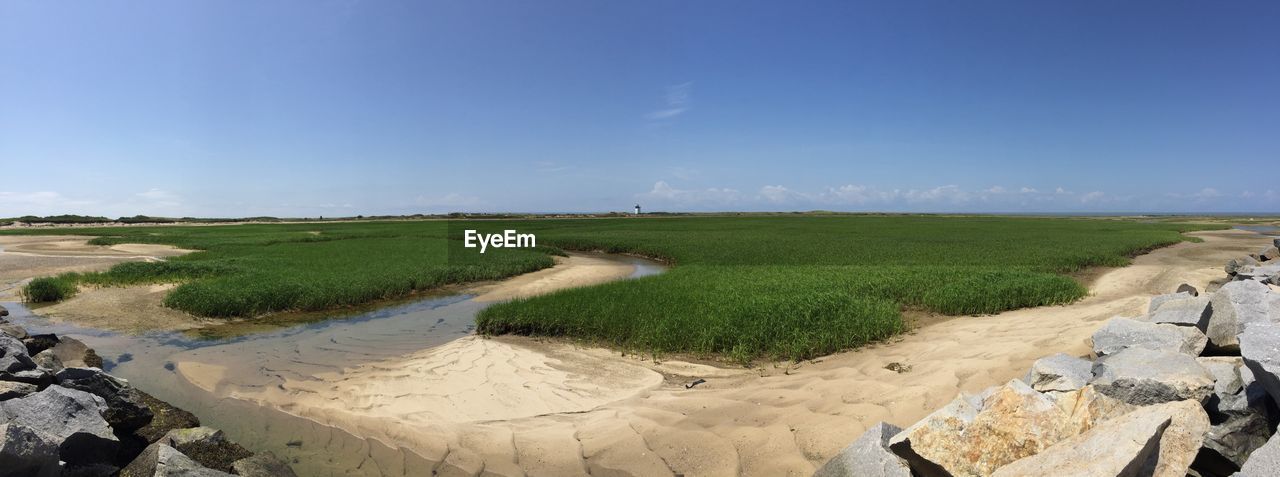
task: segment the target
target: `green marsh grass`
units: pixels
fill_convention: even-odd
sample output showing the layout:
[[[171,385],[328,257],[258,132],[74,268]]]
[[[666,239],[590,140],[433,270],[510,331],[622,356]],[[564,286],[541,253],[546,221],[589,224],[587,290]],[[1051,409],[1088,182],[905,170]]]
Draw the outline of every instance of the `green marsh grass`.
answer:
[[[1086,295],[1087,289],[1066,274],[1092,266],[1125,266],[1134,254],[1189,239],[1180,232],[1223,227],[1101,219],[915,216],[774,216],[452,221],[411,221],[64,229],[55,232],[94,235],[94,244],[159,243],[200,251],[163,262],[121,264],[105,272],[62,276],[61,282],[105,285],[181,282],[166,298],[164,305],[208,317],[251,317],[274,312],[330,310],[393,299],[454,284],[497,279],[548,267],[565,249],[645,255],[674,265],[666,274],[559,292],[490,306],[477,317],[480,333],[572,337],[640,352],[693,354],[745,362],[757,359],[805,359],[863,345],[902,332],[901,309],[911,307],[952,315],[986,314],[1025,307],[1069,303]],[[539,249],[492,249],[484,255],[462,248],[461,231],[469,227],[491,232],[509,229],[537,233]]]

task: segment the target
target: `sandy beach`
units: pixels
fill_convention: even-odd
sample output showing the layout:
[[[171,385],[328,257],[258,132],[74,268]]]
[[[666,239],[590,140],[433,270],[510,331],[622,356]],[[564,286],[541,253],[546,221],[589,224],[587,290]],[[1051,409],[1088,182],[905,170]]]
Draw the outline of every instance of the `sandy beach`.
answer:
[[[1223,261],[1253,251],[1268,240],[1243,230],[1194,233],[1203,243],[1183,243],[1138,257],[1130,267],[1109,270],[1092,280],[1090,296],[1071,305],[1018,310],[989,316],[953,318],[925,326],[888,342],[795,365],[779,364],[747,369],[668,361],[659,363],[606,350],[530,339],[468,337],[409,355],[310,376],[286,375],[275,386],[241,385],[232,377],[244,372],[221,364],[179,359],[178,371],[194,384],[221,395],[258,402],[363,436],[397,444],[435,463],[440,475],[807,475],[866,428],[881,420],[906,425],[956,397],[957,391],[974,392],[1019,376],[1034,359],[1054,352],[1088,355],[1087,339],[1103,319],[1142,314],[1152,295],[1168,292],[1185,282],[1203,289],[1222,276]],[[891,362],[908,365],[910,372],[885,369]],[[690,390],[682,386],[698,377],[708,381]]]

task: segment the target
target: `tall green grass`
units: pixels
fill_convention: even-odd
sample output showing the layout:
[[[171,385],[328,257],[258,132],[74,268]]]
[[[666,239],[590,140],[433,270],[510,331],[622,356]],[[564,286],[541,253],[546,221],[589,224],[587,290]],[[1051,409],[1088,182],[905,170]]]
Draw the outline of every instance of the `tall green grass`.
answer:
[[[26,284],[20,291],[21,298],[25,301],[32,303],[44,303],[60,301],[73,296],[78,292],[75,276],[65,274],[60,276],[50,277],[37,277]]]

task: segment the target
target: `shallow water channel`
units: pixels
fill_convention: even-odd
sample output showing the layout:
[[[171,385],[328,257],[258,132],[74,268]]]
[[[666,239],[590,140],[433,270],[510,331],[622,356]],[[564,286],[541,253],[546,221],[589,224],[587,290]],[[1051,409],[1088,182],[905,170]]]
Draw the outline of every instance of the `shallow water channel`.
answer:
[[[9,320],[25,327],[32,333],[54,333],[79,339],[98,351],[110,373],[128,380],[136,387],[198,416],[203,425],[222,429],[229,437],[254,451],[271,451],[291,462],[301,476],[354,475],[431,475],[432,465],[415,454],[372,439],[363,439],[339,429],[248,401],[221,397],[197,386],[175,372],[176,355],[197,356],[202,363],[236,363],[235,369],[258,369],[256,375],[230,377],[239,386],[274,386],[288,376],[309,376],[404,355],[443,344],[473,333],[476,313],[487,305],[466,294],[433,297],[386,307],[363,313],[226,338],[195,338],[181,332],[160,332],[132,335],[54,322],[35,314],[20,303],[2,303],[11,313]],[[635,266],[630,279],[661,273],[666,267],[653,261],[619,255],[615,258]]]

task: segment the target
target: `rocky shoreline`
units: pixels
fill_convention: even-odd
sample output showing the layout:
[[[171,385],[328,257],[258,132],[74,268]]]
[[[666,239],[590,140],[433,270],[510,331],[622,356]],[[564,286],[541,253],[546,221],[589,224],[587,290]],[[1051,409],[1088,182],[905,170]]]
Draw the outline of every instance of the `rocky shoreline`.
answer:
[[[965,394],[904,430],[886,422],[873,426],[813,474],[817,477],[852,476],[1071,476],[1260,477],[1280,475],[1280,435],[1274,431],[1280,420],[1280,290],[1280,239],[1274,239],[1273,246],[1226,263],[1227,281],[1209,294],[1184,284],[1171,294],[1153,297],[1145,316],[1113,318],[1092,335],[1092,354],[1080,358],[1059,353],[1036,361],[1026,376],[972,395]]]
[[[3,319],[9,313],[0,306],[0,476],[117,476],[128,477],[188,476],[213,477],[234,475],[260,477],[294,477],[290,466],[269,452],[256,455],[226,438],[221,431],[202,426],[195,416],[142,392],[102,370],[102,359],[81,341],[51,334],[29,335],[24,328]]]

